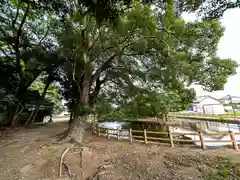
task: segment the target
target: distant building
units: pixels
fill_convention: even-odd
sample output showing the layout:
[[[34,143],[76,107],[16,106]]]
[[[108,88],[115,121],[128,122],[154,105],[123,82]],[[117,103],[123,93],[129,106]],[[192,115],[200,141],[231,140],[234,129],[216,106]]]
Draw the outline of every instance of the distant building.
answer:
[[[223,104],[221,101],[213,97],[209,96],[205,95],[207,96],[201,96],[197,97],[197,99],[188,107],[187,111],[195,113],[210,114],[224,114],[225,112]]]
[[[240,107],[240,96],[235,96],[227,95],[225,96],[224,96],[219,99],[224,105],[225,110],[229,112],[232,111],[234,111],[234,109],[239,111]]]
[[[240,96],[235,96],[227,95],[225,96],[224,96],[219,99],[222,103],[226,104],[233,103],[240,103]]]

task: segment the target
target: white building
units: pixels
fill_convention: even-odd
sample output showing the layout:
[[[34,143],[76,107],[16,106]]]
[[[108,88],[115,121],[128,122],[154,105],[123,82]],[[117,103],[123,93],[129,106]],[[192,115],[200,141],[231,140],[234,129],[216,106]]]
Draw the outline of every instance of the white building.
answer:
[[[228,95],[221,97],[219,100],[225,104],[234,103],[240,103],[240,96],[235,96]]]
[[[221,101],[213,97],[209,96],[198,96],[195,102],[193,103],[188,107],[188,111],[191,111],[195,113],[212,114],[224,114],[225,112],[224,107]]]

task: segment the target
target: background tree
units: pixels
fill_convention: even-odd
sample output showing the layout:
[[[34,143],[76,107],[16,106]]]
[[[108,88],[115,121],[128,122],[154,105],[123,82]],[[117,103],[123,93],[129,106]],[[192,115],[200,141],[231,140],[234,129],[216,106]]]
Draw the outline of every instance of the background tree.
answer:
[[[44,77],[44,75],[41,76],[39,76],[29,88],[29,89],[33,90],[37,90],[43,99],[46,98],[50,102],[54,104],[53,112],[57,114],[62,112],[63,110],[64,112],[64,107],[62,101],[63,98],[62,97],[60,93],[60,88],[59,86],[55,84],[50,84],[47,89],[46,87],[46,83],[43,82],[46,81],[48,77],[46,74],[47,77]],[[44,96],[42,95],[45,94]]]
[[[1,69],[4,81],[0,85],[9,91],[8,92],[12,94],[16,100],[16,102],[13,106],[8,108],[9,114],[8,123],[6,124],[12,125],[16,124],[17,119],[16,115],[23,109],[19,107],[24,107],[24,98],[30,86],[43,71],[46,71],[49,75],[48,82],[46,85],[46,89],[47,89],[58,68],[63,61],[59,58],[56,45],[53,34],[55,30],[55,19],[53,17],[54,12],[49,9],[43,8],[37,9],[35,1],[22,1],[19,0],[15,1],[2,1],[0,8],[1,9],[0,18],[0,35]]]

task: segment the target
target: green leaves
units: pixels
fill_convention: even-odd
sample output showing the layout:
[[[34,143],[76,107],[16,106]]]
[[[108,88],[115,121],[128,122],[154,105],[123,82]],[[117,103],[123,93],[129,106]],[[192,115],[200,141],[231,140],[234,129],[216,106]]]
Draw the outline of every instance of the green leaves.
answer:
[[[15,104],[17,101],[13,93],[12,95],[9,91],[8,93],[7,90],[2,88],[0,88],[0,113],[6,113],[6,110]]]
[[[190,103],[194,100],[195,96],[195,91],[192,89],[179,89],[176,91],[171,91],[158,93],[151,91],[143,91],[130,97],[129,96],[127,101],[123,103],[117,108],[116,109],[112,108],[112,111],[118,111],[123,113],[125,115],[121,118],[139,118],[154,117],[158,117],[171,111],[177,111],[184,110],[188,105]],[[106,117],[109,114],[105,114]]]
[[[230,59],[222,59],[215,57],[211,58],[213,59],[208,60],[206,66],[202,69],[198,75],[199,82],[206,90],[211,91],[215,91],[221,89],[223,89],[228,77],[233,75],[236,74],[236,69],[237,65],[236,61],[234,61]]]
[[[19,89],[20,84],[27,88],[37,77],[41,72],[46,71],[50,74],[60,68],[67,100],[76,101],[79,110],[90,111],[88,105],[79,103],[83,96],[90,95],[99,101],[93,101],[94,110],[99,114],[114,114],[120,116],[126,115],[143,116],[155,116],[171,110],[183,109],[194,97],[194,92],[185,87],[197,82],[202,85],[208,90],[221,90],[227,81],[227,77],[235,73],[236,63],[231,60],[222,60],[216,57],[217,44],[223,33],[223,29],[218,20],[199,21],[187,23],[176,14],[176,7],[173,0],[164,1],[164,4],[158,4],[158,9],[153,10],[149,4],[143,4],[138,1],[122,1],[118,0],[110,1],[79,1],[79,4],[68,4],[64,1],[51,1],[48,8],[46,0],[40,0],[33,6],[31,5],[25,21],[21,30],[21,36],[16,36],[17,31],[13,28],[12,23],[16,17],[15,28],[19,28],[27,8],[27,2],[21,2],[21,6],[17,6],[20,1],[4,1],[0,15],[1,30],[0,38],[2,75],[8,72],[4,86],[14,89]],[[185,1],[179,1],[179,10],[195,10],[203,3],[189,0]],[[60,93],[51,88],[50,97],[55,97],[57,103],[60,98],[55,95]],[[7,80],[14,80],[16,87],[11,87]],[[82,93],[85,87],[89,87],[89,92]],[[38,90],[44,88],[40,87],[33,87]],[[16,38],[20,40],[16,45]],[[101,101],[96,97],[101,96]],[[17,16],[17,9],[20,10]],[[115,19],[110,22],[110,18]],[[113,109],[115,105],[119,107]],[[16,59],[18,54],[20,58]]]
[[[62,97],[60,93],[60,90],[58,86],[51,84],[48,88],[46,94],[43,98],[47,100],[53,104],[53,109],[54,113],[60,113],[65,109],[62,103]],[[46,85],[40,81],[35,81],[29,88],[30,90],[34,90],[38,91],[40,95],[42,95],[44,91],[44,89]],[[35,99],[36,101],[39,99]],[[42,76],[38,77],[41,78],[41,77]]]

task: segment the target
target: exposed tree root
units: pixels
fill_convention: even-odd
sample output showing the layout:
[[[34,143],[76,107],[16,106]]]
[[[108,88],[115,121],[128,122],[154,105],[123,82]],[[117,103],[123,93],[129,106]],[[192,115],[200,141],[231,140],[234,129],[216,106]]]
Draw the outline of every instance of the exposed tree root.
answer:
[[[59,175],[61,178],[62,174],[62,168],[63,160],[68,151],[69,151],[70,147],[68,147],[68,149],[67,147],[63,153],[62,153],[60,161],[59,171]]]
[[[81,148],[80,153],[80,165],[81,175],[81,179],[85,178],[84,177],[84,173],[83,164],[83,150],[85,149]]]
[[[59,140],[63,139],[63,138],[65,134],[65,132],[62,132],[57,134],[53,137],[55,137],[59,139]]]
[[[63,162],[63,164],[66,168],[68,172],[69,178],[73,177],[72,176],[71,170],[70,169],[68,165],[66,164],[68,163]]]
[[[111,173],[113,172],[105,169],[113,167],[115,166],[111,164],[106,164],[98,167],[96,172],[91,175],[91,176],[86,179],[89,180],[97,180],[95,179],[99,178],[99,176],[104,174]]]
[[[83,150],[85,149],[81,148],[80,153],[80,168],[83,169]]]
[[[69,147],[65,149],[61,156],[60,163],[59,172],[59,176],[62,177],[62,167],[65,166],[66,170],[67,168],[69,178],[74,178],[78,177],[74,174],[72,174],[71,170],[67,163],[65,162],[64,161],[64,157],[65,157],[67,153],[72,154],[79,153],[79,151],[75,152],[69,152],[70,148],[71,147]],[[83,155],[84,147],[81,147],[80,150],[80,165],[79,163],[81,173],[81,177],[80,179],[82,180],[84,177],[83,159]],[[105,168],[105,166],[103,166],[101,167]]]

